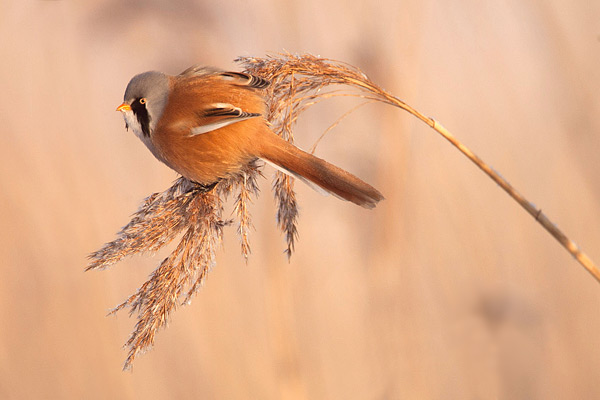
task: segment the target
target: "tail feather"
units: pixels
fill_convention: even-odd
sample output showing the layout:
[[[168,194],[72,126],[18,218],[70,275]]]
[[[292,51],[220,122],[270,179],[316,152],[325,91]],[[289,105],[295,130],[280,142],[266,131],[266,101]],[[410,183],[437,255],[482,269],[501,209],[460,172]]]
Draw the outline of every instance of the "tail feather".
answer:
[[[317,189],[321,189],[336,196],[366,208],[374,208],[378,202],[384,199],[383,195],[376,189],[350,173],[317,157],[305,152],[276,135],[272,134],[269,139],[262,143],[261,158],[284,172],[301,179]]]

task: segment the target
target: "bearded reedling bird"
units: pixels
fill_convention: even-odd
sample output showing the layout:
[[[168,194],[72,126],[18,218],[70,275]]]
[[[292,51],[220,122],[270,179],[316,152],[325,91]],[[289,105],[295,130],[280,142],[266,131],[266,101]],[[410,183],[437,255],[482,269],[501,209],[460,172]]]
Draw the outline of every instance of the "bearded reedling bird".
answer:
[[[266,108],[263,91],[271,82],[259,77],[239,72],[228,72],[206,67],[194,66],[175,77],[154,71],[145,72],[132,78],[126,89],[123,103],[116,109],[122,112],[126,123],[150,150],[156,158],[186,178],[210,189],[221,179],[233,176],[253,160],[261,159],[283,172],[298,178],[315,187],[366,208],[372,208],[384,198],[378,190],[351,174],[319,158],[303,151],[275,134],[263,116]]]

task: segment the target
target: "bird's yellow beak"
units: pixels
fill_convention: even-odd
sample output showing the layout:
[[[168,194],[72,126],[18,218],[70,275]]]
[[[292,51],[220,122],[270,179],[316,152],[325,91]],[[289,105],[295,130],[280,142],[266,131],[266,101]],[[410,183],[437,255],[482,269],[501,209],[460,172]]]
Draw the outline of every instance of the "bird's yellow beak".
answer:
[[[131,107],[130,105],[126,103],[123,103],[117,107],[116,111],[126,112],[127,111],[131,111]]]

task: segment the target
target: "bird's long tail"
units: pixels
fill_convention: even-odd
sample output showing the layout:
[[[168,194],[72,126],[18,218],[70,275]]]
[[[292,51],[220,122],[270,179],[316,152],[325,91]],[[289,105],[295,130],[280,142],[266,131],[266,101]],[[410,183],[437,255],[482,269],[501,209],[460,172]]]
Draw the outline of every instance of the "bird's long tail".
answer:
[[[350,173],[327,162],[317,157],[305,152],[271,132],[267,140],[261,141],[261,146],[260,158],[286,173],[299,178],[341,198],[366,208],[374,208],[378,202],[384,199],[383,195],[376,189]]]

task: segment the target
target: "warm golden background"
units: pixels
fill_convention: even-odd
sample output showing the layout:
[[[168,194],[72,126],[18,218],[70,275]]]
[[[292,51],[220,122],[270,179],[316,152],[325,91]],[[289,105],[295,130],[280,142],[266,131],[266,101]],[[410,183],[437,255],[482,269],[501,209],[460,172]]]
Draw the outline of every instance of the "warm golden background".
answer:
[[[83,273],[87,254],[111,239],[146,195],[167,188],[177,175],[157,162],[125,126],[116,109],[130,76],[152,68],[176,74],[195,62],[235,69],[234,57],[280,51],[307,52],[356,64],[379,84],[445,125],[539,206],[596,260],[600,262],[600,135],[600,23],[600,1],[405,1],[349,2],[345,0],[264,1],[21,1],[0,2],[0,159],[1,276],[0,290],[0,399],[282,399],[559,399],[600,398],[600,287],[555,241],[489,179],[433,131],[401,111],[380,105],[365,106],[343,121],[321,144],[317,153],[378,186],[388,199],[371,212],[297,185],[301,203],[300,240],[290,264],[283,255],[284,243],[274,224],[275,209],[268,180],[254,206],[253,254],[247,266],[240,256],[234,228],[228,229],[218,263],[192,304],[176,311],[169,328],[160,333],[154,350],[137,359],[133,372],[120,372],[126,353],[121,348],[135,321],[124,313],[107,318],[105,312],[136,289],[159,262],[161,257],[135,256],[107,271]],[[305,149],[354,103],[334,100],[307,113],[295,133]]]

